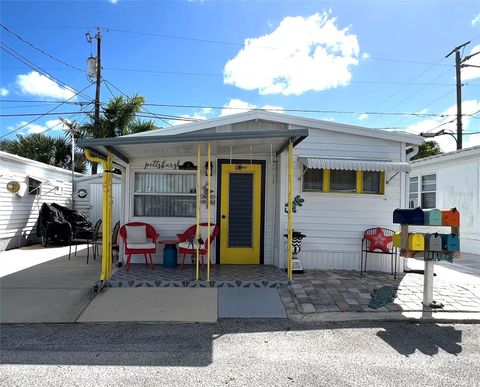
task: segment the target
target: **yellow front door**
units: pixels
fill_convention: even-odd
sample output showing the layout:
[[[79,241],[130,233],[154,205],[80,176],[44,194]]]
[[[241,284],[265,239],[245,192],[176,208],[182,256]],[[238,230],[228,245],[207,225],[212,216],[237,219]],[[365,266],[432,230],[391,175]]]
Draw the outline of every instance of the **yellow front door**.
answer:
[[[258,164],[221,164],[221,171],[222,175],[221,186],[220,236],[220,260],[222,264],[260,264],[261,226],[262,167]]]

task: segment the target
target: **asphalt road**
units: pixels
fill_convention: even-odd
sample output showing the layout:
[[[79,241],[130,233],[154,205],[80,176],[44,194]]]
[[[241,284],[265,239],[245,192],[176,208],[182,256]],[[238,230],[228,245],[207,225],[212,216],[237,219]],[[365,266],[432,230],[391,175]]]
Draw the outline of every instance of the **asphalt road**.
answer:
[[[223,385],[238,386],[290,386],[294,385],[311,386],[387,386],[478,386],[480,382],[480,327],[476,325],[451,325],[400,323],[299,325],[283,320],[224,320],[214,324],[124,324],[106,325],[72,324],[2,325],[0,333],[1,347],[0,386],[171,386]]]

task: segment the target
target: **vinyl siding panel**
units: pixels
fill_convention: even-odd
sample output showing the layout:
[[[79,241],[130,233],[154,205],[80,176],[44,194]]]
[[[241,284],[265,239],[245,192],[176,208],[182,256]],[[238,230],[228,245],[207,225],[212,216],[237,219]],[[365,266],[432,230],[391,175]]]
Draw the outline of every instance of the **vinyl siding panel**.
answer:
[[[392,223],[393,210],[401,206],[402,188],[400,174],[385,173],[385,181],[391,180],[385,186],[385,195],[351,194],[312,192],[302,192],[302,179],[303,165],[300,156],[348,158],[379,159],[401,161],[401,143],[396,142],[310,129],[310,135],[294,149],[294,165],[293,196],[300,194],[305,201],[293,216],[294,229],[302,232],[307,235],[302,244],[302,250],[299,256],[305,268],[316,269],[335,269],[360,270],[360,258],[361,240],[366,229],[379,226],[396,230],[397,226]],[[390,257],[376,254],[369,256],[369,270],[390,271]],[[285,267],[286,240],[280,240],[282,247],[279,252],[282,256],[280,260],[281,266]],[[287,201],[288,185],[282,184],[282,203]],[[285,176],[287,172],[286,153],[281,167]],[[281,214],[286,230],[287,214]]]
[[[12,160],[0,156],[0,251],[38,242],[36,235],[36,224],[41,204],[54,202],[62,205],[69,206],[71,202],[71,194],[72,190],[71,175],[69,171],[63,172],[48,166],[42,167],[39,163],[26,161]],[[6,186],[9,181],[16,181],[28,183],[28,175],[42,182],[40,195],[32,195],[26,194],[23,198],[6,190]],[[55,188],[60,186],[60,190]]]

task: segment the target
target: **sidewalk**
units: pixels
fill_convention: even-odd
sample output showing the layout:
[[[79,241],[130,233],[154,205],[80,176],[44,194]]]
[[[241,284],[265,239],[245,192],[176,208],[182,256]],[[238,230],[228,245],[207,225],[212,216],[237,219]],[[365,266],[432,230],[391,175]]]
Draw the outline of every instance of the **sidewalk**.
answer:
[[[414,318],[447,316],[451,318],[456,316],[464,320],[480,318],[480,257],[473,256],[477,266],[465,270],[458,264],[441,263],[435,265],[434,294],[434,300],[445,306],[441,309],[424,308],[422,304],[423,294],[423,275],[411,273],[397,275],[396,281],[391,274],[375,272],[367,272],[362,275],[358,272],[350,271],[327,271],[309,270],[302,274],[294,275],[293,283],[287,287],[279,288],[280,295],[289,318],[295,320],[339,321],[399,318],[409,316]],[[368,307],[372,291],[386,285],[398,286],[397,296],[392,303],[375,310]],[[423,269],[423,262],[415,260],[409,260],[409,267],[413,269]]]

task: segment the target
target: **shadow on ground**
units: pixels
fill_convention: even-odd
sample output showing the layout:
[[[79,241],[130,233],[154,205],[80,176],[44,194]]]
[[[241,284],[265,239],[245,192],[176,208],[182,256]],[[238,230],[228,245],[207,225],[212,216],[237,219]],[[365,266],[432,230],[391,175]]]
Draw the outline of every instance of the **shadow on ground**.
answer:
[[[2,326],[0,334],[1,364],[81,365],[165,366],[190,367],[204,367],[213,363],[213,348],[215,341],[222,337],[230,341],[228,335],[252,334],[253,341],[257,334],[272,332],[294,340],[303,332],[315,330],[321,336],[334,337],[337,341],[338,336],[348,338],[351,334],[348,330],[369,328],[365,333],[371,336],[375,334],[399,353],[407,356],[419,351],[428,356],[433,356],[441,350],[453,355],[459,354],[462,350],[462,331],[456,327],[425,323],[419,324],[405,322],[387,323],[358,323],[300,324],[285,320],[226,320],[210,324],[176,324],[170,323],[148,324],[49,324],[24,325],[16,324]],[[318,348],[319,352],[333,350],[323,343]],[[331,341],[330,346],[337,346],[336,341]]]

